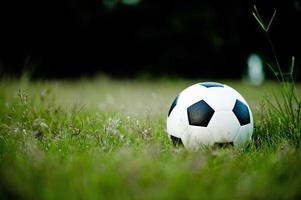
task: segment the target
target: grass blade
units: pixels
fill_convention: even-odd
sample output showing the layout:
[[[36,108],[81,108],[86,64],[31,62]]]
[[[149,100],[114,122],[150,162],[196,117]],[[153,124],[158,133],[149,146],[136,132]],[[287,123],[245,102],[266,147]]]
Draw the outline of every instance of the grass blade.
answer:
[[[266,29],[266,31],[269,31],[269,29],[276,15],[276,10],[274,10],[274,12],[270,20]]]

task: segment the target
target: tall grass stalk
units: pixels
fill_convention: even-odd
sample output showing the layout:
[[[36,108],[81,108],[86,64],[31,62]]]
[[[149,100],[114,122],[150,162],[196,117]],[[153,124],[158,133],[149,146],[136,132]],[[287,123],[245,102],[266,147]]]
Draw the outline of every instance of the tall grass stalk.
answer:
[[[297,93],[296,87],[293,76],[295,64],[295,58],[293,55],[292,58],[290,69],[287,73],[284,73],[278,59],[273,43],[269,34],[269,30],[276,15],[276,9],[268,22],[269,23],[264,23],[263,19],[259,13],[257,8],[255,5],[253,15],[256,20],[261,28],[263,30],[271,48],[274,58],[276,66],[267,63],[267,65],[273,73],[277,79],[279,83],[279,87],[277,90],[273,90],[272,93],[271,98],[265,98],[265,101],[268,107],[266,115],[267,114],[269,122],[267,127],[273,128],[273,135],[277,135],[276,139],[277,138],[283,138],[288,140],[293,143],[297,147],[301,148],[301,123],[300,125],[301,117],[301,101]],[[266,133],[270,133],[267,130]],[[271,138],[276,138],[272,136]]]

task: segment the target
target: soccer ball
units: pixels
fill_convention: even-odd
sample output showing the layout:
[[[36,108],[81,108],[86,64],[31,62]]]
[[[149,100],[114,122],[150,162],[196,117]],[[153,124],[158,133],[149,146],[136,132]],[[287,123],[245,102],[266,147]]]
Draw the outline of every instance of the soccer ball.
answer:
[[[174,100],[169,110],[167,120],[167,132],[174,145],[183,144],[188,150],[196,150],[203,146],[211,146],[215,144],[229,144],[240,147],[250,140],[253,132],[253,119],[251,110],[245,99],[234,89],[224,84],[213,82],[205,82],[192,85],[181,92]]]

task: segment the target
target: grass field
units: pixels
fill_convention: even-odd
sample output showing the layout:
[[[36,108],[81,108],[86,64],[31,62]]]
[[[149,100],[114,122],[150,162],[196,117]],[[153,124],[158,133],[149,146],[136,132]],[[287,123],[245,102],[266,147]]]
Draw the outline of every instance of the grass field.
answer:
[[[205,148],[195,152],[189,152],[184,149],[172,146],[167,136],[165,126],[167,112],[172,101],[179,92],[190,85],[201,80],[173,80],[169,79],[149,80],[114,80],[104,77],[68,81],[39,81],[31,82],[24,78],[18,80],[4,79],[0,80],[0,199],[301,199],[301,156],[300,149],[301,135],[300,116],[291,118],[288,111],[276,112],[277,107],[271,106],[280,103],[271,93],[279,94],[279,83],[270,82],[261,87],[253,87],[243,82],[222,80],[225,83],[238,90],[249,103],[253,111],[255,122],[255,130],[252,143],[241,149],[233,148]],[[301,86],[297,84],[297,94],[301,95]]]

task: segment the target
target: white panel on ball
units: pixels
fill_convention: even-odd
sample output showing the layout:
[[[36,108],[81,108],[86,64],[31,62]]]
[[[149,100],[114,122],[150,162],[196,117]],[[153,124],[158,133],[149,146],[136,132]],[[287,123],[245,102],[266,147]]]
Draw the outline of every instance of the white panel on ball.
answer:
[[[183,116],[183,109],[186,110],[181,106],[176,106],[172,111],[170,115],[167,120],[167,132],[173,134],[170,134],[178,138],[181,138],[183,134],[184,134],[186,130],[188,125],[188,121],[187,117]]]
[[[200,87],[200,85],[196,84],[187,88],[180,93],[181,99],[180,97],[178,101],[180,106],[186,107],[186,108],[194,103],[195,103],[201,99],[203,99],[205,97],[206,93],[206,88]]]
[[[210,105],[215,111],[222,110],[231,110],[233,107],[236,99],[235,98],[236,95],[227,88],[223,87],[218,87],[214,88],[207,88],[206,94],[204,98],[205,101],[210,103]]]
[[[232,111],[217,111],[213,116],[208,125],[209,130],[212,135],[212,139],[217,143],[224,143],[233,142],[240,128],[240,126],[239,122],[236,117]]]
[[[233,95],[233,97],[234,97],[239,100],[243,102],[248,106],[247,102],[241,94],[236,91],[236,90],[231,87],[227,85],[225,85],[225,87],[228,91],[229,93]]]
[[[235,146],[243,146],[247,141],[251,140],[251,138],[253,130],[253,124],[247,124],[249,125],[245,125],[241,127],[240,128],[238,132],[237,136],[234,140],[234,142],[233,140]]]
[[[189,128],[188,127],[186,134],[183,135],[181,139],[185,147],[190,150],[197,150],[202,146],[208,146],[213,144],[213,142],[211,138],[211,136],[207,128],[205,127],[200,127],[194,126]]]

